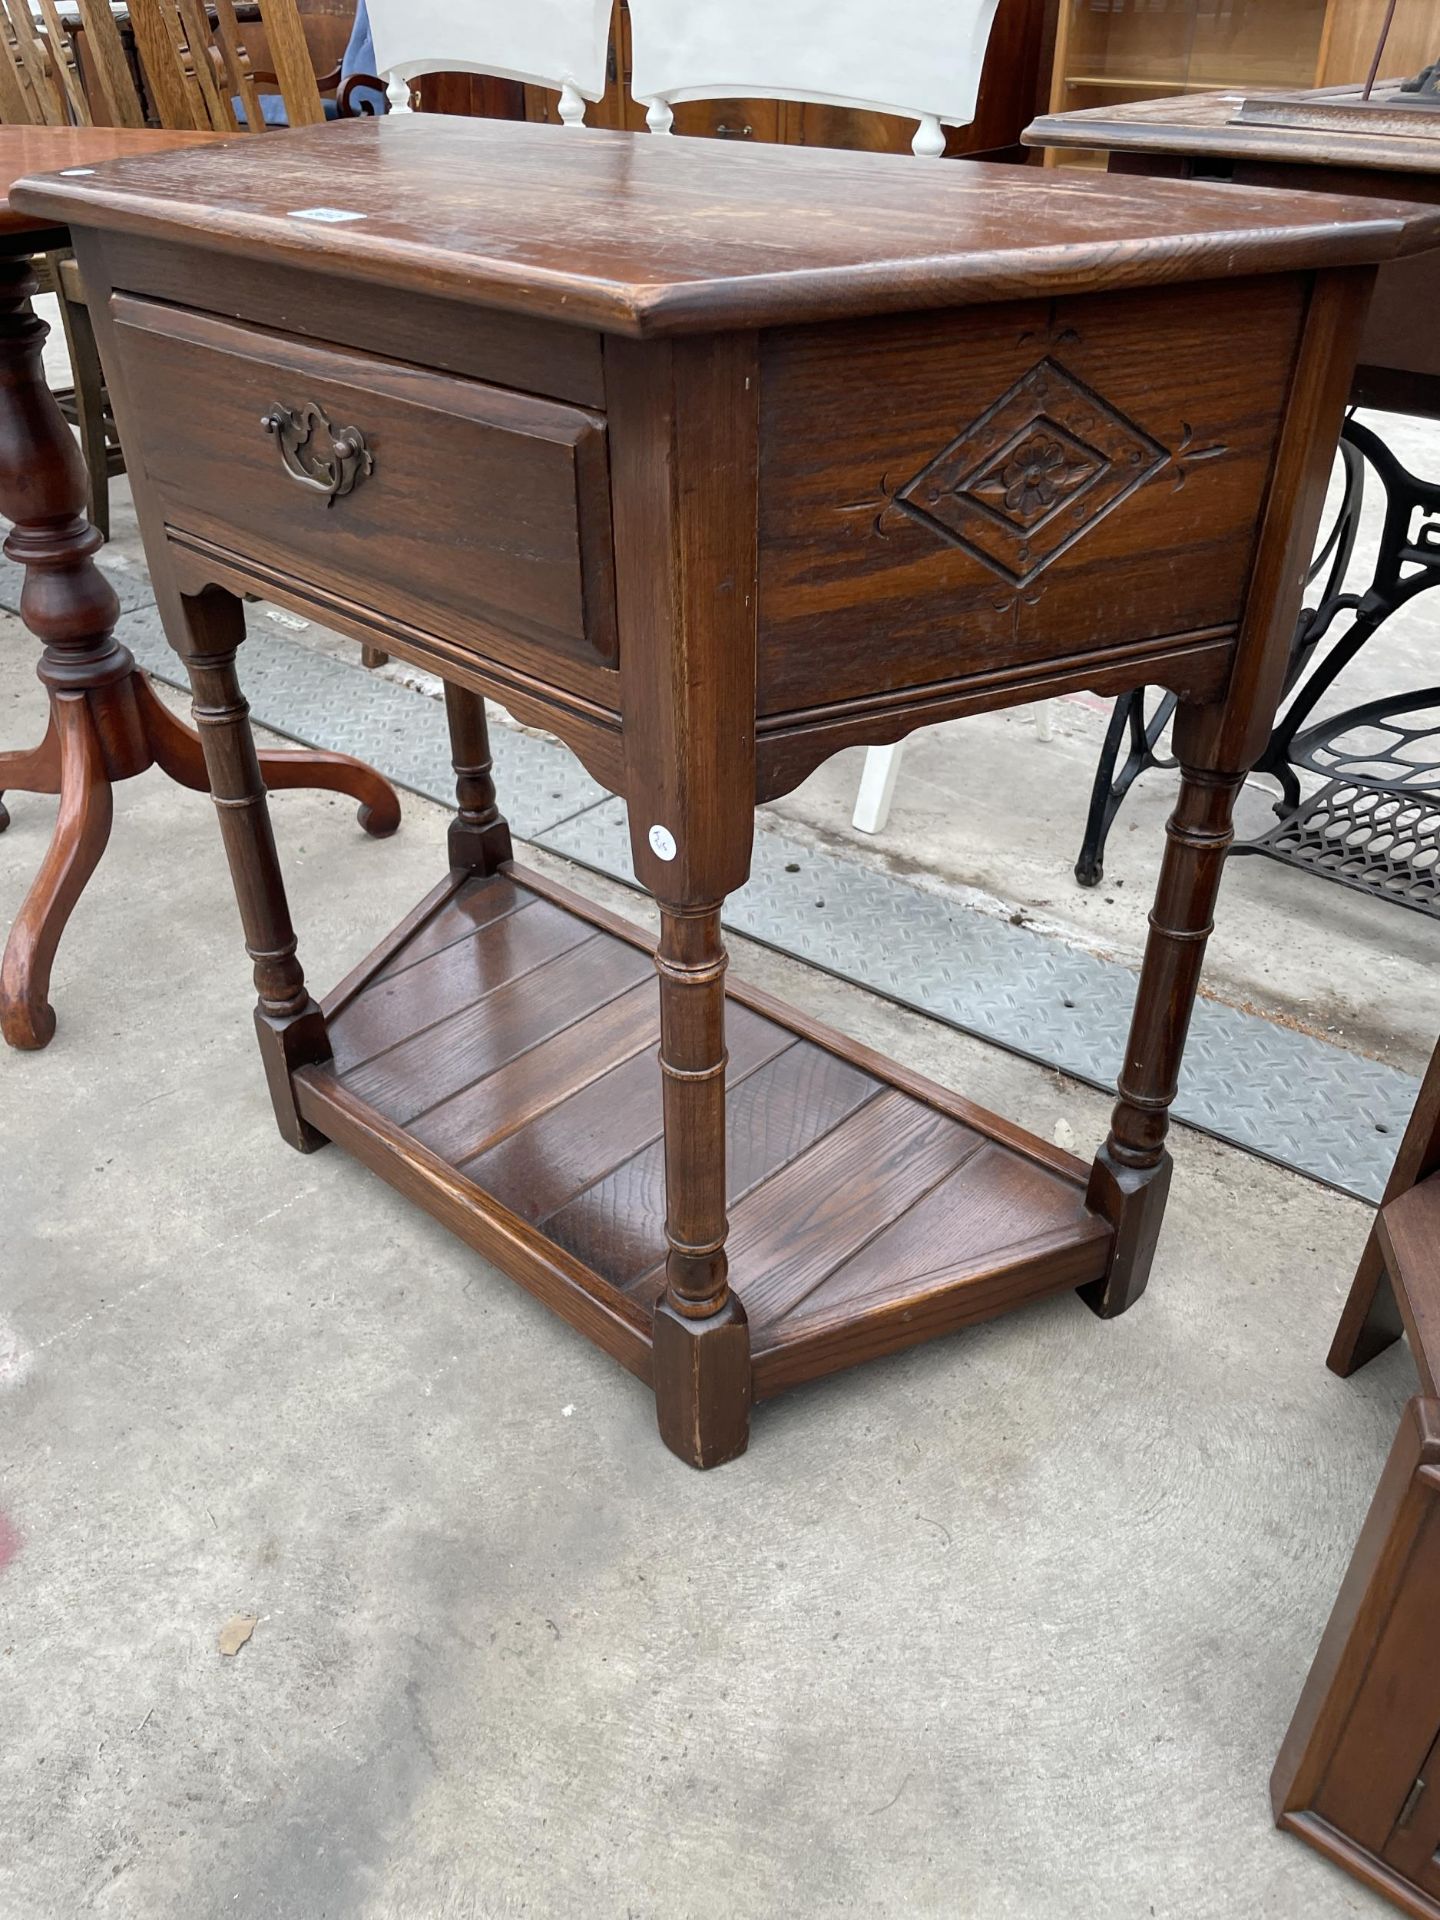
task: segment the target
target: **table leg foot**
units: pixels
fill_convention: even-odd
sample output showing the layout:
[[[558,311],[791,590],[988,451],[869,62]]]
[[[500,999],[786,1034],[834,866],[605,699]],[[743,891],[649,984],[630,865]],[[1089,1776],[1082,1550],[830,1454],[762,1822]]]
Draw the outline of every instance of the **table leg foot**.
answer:
[[[307,1000],[298,1012],[282,1016],[267,1012],[263,1005],[256,1008],[254,1016],[259,1047],[278,1130],[286,1143],[303,1153],[310,1153],[328,1144],[328,1139],[300,1114],[291,1075],[295,1069],[330,1057],[323,1012],[313,1000]]]
[[[738,1298],[731,1293],[720,1310],[702,1319],[689,1319],[664,1298],[656,1306],[653,1329],[653,1357],[658,1426],[664,1445],[688,1464],[701,1470],[718,1466],[743,1454],[748,1444],[751,1395],[750,1340],[745,1312]]]
[[[364,762],[341,753],[308,749],[260,749],[257,756],[267,790],[314,788],[345,793],[359,802],[358,824],[374,838],[388,837],[400,827],[400,802],[393,786]],[[194,791],[210,791],[200,736],[161,701],[144,674],[135,674],[135,694],[155,762],[172,780]]]
[[[510,830],[498,807],[484,698],[471,690],[446,682],[445,697],[457,791],[457,813],[448,830],[448,853],[451,867],[481,875],[492,874],[513,857]]]
[[[38,746],[27,751],[0,754],[0,794],[16,791],[40,794],[57,794],[60,790],[60,757],[59,740],[53,710],[48,719],[45,735]],[[10,817],[0,798],[0,832],[8,826]]]
[[[111,828],[113,801],[102,748],[83,694],[56,694],[52,700],[52,717],[56,732],[61,803],[50,847],[12,928],[0,968],[0,1032],[11,1047],[35,1051],[47,1045],[55,1032],[55,1016],[48,999],[50,974],[58,944],[70,916],[105,849]]]
[[[1173,1166],[1167,1151],[1156,1164],[1147,1168],[1132,1168],[1115,1159],[1109,1143],[1100,1149],[1092,1165],[1087,1204],[1111,1222],[1115,1232],[1111,1264],[1105,1278],[1078,1289],[1081,1299],[1102,1319],[1117,1317],[1133,1305],[1146,1288],[1163,1219]]]
[[[1403,1337],[1404,1326],[1393,1287],[1383,1261],[1377,1238],[1373,1230],[1368,1240],[1327,1358],[1328,1369],[1346,1379]]]

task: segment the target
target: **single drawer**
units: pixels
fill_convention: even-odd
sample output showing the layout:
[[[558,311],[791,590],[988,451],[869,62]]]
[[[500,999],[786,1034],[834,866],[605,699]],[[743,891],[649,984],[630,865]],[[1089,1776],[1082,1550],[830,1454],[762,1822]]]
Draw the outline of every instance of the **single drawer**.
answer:
[[[124,383],[130,406],[126,447],[132,464],[142,466],[167,523],[286,574],[314,593],[398,619],[612,704],[616,643],[606,429],[603,417],[585,409],[117,294],[114,307]]]

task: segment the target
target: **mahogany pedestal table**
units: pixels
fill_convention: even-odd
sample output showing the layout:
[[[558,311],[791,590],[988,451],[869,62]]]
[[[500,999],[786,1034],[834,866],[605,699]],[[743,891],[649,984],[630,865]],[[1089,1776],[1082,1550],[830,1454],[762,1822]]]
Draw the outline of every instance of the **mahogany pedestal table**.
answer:
[[[26,569],[20,614],[45,647],[38,671],[50,694],[50,722],[41,744],[28,752],[0,753],[0,794],[20,790],[61,796],[51,846],[13,925],[0,966],[0,1033],[16,1048],[42,1048],[52,1038],[56,1021],[48,996],[52,964],[64,927],[107,845],[112,816],[112,785],[157,765],[178,783],[203,791],[208,785],[199,737],[163,705],[114,633],[119,602],[92,557],[104,542],[85,516],[85,474],[78,447],[45,383],[41,354],[48,330],[30,308],[36,285],[30,258],[69,245],[63,222],[24,213],[9,201],[9,189],[20,175],[40,169],[88,169],[118,155],[217,144],[215,135],[111,127],[0,127],[0,513],[14,523],[3,550]],[[347,793],[360,801],[360,823],[373,835],[389,834],[399,825],[399,801],[390,785],[365,764],[339,754],[284,749],[261,754],[268,786],[316,786]],[[0,831],[10,818],[0,798]]]
[[[25,182],[16,203],[71,230],[92,303],[162,613],[185,661],[259,992],[258,1037],[282,1134],[296,1148],[343,1145],[653,1386],[664,1442],[699,1467],[743,1451],[753,1401],[1065,1288],[1118,1315],[1146,1285],[1170,1174],[1165,1132],[1239,785],[1268,734],[1377,261],[1440,243],[1440,212],[1164,181],[1058,180],[1038,170],[606,133],[418,114]],[[1088,688],[1114,694],[1148,682],[1177,693],[1182,771],[1110,1133],[1089,1166],[727,977],[720,909],[749,873],[755,803],[791,790],[829,755],[956,715]],[[459,802],[446,878],[321,1004],[302,973],[236,668],[250,589],[438,671],[446,679]],[[659,905],[659,941],[515,864],[490,772],[483,695],[557,735],[628,807],[635,872]]]

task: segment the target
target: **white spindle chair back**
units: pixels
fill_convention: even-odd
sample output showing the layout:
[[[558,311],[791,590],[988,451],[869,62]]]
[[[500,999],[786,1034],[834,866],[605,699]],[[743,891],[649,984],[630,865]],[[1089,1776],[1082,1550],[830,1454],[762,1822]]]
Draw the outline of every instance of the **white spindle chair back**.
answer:
[[[605,87],[612,0],[367,0],[378,71],[386,80],[391,112],[411,112],[410,82],[423,74],[440,71],[475,73],[560,90],[559,116],[566,126],[583,126],[586,103],[600,100]]]

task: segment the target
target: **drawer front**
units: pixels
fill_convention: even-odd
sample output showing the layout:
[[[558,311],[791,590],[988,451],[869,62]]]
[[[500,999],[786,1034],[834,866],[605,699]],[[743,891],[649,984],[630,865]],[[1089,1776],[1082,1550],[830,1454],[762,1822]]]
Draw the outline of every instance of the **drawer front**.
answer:
[[[1151,639],[1234,630],[1240,614],[1308,290],[1301,278],[1280,278],[777,331],[762,344],[759,639],[760,713],[772,716],[937,685],[993,669],[1088,658]]]
[[[126,450],[143,472],[167,524],[291,575],[307,589],[444,636],[488,656],[522,661],[528,670],[612,704],[616,645],[606,433],[603,417],[588,410],[118,295],[114,299],[117,340],[131,413]]]

